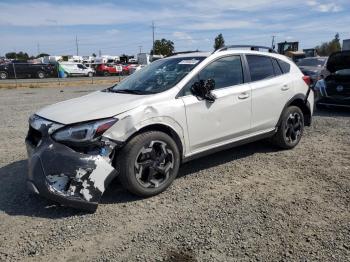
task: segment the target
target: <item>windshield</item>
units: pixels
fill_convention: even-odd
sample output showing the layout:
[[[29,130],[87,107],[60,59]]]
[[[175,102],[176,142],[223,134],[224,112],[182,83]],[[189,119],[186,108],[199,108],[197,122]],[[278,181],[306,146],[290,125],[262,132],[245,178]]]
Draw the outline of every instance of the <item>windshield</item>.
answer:
[[[341,69],[343,70],[339,70],[335,72],[337,75],[344,75],[345,77],[345,75],[349,76],[350,74],[350,69]]]
[[[301,66],[319,67],[323,67],[325,65],[326,59],[327,58],[306,58],[308,59],[303,59],[298,62],[298,65]]]
[[[166,59],[158,60],[143,68],[127,78],[117,85],[108,90],[114,92],[125,92],[137,94],[146,94],[159,93],[167,90],[173,87],[201,62],[206,57],[187,57],[175,58],[176,57]]]

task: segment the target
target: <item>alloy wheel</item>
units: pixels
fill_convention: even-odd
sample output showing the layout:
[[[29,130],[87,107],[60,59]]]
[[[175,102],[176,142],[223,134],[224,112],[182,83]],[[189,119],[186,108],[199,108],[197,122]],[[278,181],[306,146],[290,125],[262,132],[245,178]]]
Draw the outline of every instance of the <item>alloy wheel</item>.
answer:
[[[300,138],[302,134],[303,124],[302,118],[300,114],[296,112],[290,114],[289,115],[286,122],[284,132],[285,130],[285,137],[288,143],[293,144],[297,142]]]
[[[168,179],[171,171],[174,167],[174,155],[172,151],[165,142],[161,141],[151,141],[149,144],[142,147],[137,155],[134,166],[136,179],[140,185],[146,188],[157,188],[165,183]]]
[[[1,73],[0,74],[0,79],[6,79],[7,78],[7,74],[3,72]]]

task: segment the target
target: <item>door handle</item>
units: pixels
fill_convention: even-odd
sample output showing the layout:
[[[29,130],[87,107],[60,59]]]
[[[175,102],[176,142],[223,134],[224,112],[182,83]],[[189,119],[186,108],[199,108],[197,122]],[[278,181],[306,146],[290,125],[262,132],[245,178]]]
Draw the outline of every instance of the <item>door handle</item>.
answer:
[[[281,89],[282,91],[286,91],[290,89],[289,88],[288,84],[284,84]]]
[[[244,92],[239,95],[238,96],[239,99],[245,99],[249,97],[249,93],[245,92]]]

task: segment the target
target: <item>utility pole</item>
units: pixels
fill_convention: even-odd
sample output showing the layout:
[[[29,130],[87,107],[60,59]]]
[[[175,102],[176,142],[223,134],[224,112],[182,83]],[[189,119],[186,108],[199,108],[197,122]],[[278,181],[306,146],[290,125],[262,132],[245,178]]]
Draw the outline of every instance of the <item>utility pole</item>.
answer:
[[[40,52],[40,45],[41,44],[37,43],[37,53],[39,56]]]
[[[152,21],[152,27],[151,25],[152,31],[153,43],[152,47],[153,45],[152,51],[153,49],[153,56],[155,53],[155,49],[154,51],[155,43],[154,37],[155,33],[155,28],[154,21]]]
[[[277,37],[273,35],[272,38],[272,43],[271,47],[274,51],[275,47],[275,37]]]
[[[76,54],[78,57],[79,53],[79,48],[77,34],[76,36],[76,40],[75,38],[76,42]]]
[[[102,53],[100,49],[99,51],[99,57],[103,56],[102,55]]]
[[[140,45],[139,48],[139,53],[142,53],[142,45]]]

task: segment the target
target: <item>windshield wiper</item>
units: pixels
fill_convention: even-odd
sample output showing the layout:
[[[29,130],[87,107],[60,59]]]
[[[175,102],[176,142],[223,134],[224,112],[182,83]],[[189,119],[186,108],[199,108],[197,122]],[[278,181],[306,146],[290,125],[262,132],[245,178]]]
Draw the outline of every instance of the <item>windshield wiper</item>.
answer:
[[[115,93],[119,93],[132,94],[141,95],[150,94],[154,94],[154,92],[142,90],[138,90],[126,89],[111,89],[108,91]]]

